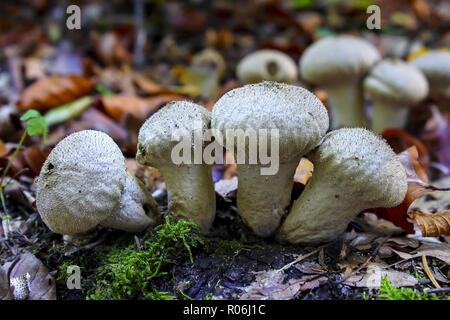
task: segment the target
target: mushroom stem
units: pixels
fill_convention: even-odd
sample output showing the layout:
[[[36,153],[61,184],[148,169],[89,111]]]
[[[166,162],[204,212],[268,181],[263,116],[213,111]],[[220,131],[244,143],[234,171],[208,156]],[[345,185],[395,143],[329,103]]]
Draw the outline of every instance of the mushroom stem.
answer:
[[[358,81],[336,83],[325,87],[329,98],[329,108],[331,115],[331,128],[335,129],[343,127],[366,127],[366,118],[364,106],[363,90],[361,82],[358,78]]]
[[[238,173],[238,183],[237,202],[240,214],[245,224],[251,227],[255,234],[261,237],[267,237],[274,233],[279,226],[281,217],[283,216],[285,208],[289,205],[291,199],[291,195],[295,170],[300,160],[297,156],[295,159],[289,162],[279,164],[279,170],[277,174],[273,175],[261,175],[261,165],[237,165]],[[264,186],[262,185],[271,186],[267,188],[255,188],[255,186]]]
[[[159,210],[156,202],[141,181],[139,180],[133,175],[127,172],[124,191],[120,203],[120,208],[113,213],[100,223],[101,225],[129,232],[140,232],[146,229],[150,225],[156,224],[159,216]]]
[[[377,133],[381,133],[384,129],[389,128],[403,128],[406,123],[409,109],[406,107],[400,107],[391,105],[386,103],[382,101],[373,100],[373,111],[371,127],[372,131]]]
[[[196,223],[203,234],[207,233],[215,217],[215,213],[216,199],[212,175],[212,166],[205,164],[179,165],[179,166],[167,164],[158,167],[165,181],[168,193],[169,204],[167,209],[178,219],[182,219]]]
[[[339,190],[344,190],[348,187],[345,180],[331,180],[328,178],[334,176],[334,171],[335,167],[330,167],[332,170],[323,169],[319,171],[315,169],[312,177],[306,186],[300,197],[294,203],[289,214],[278,231],[276,237],[278,241],[286,241],[292,243],[312,243],[334,238],[343,232],[350,221],[363,209],[356,205],[354,199],[356,190],[349,190],[345,193],[339,193]],[[330,207],[330,194],[334,200]]]

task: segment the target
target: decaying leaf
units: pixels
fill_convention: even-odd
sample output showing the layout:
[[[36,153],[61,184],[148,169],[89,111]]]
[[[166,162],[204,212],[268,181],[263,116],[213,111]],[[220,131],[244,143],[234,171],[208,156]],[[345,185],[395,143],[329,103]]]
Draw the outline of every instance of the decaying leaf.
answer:
[[[270,270],[257,274],[255,281],[248,286],[242,289],[244,290],[244,294],[240,298],[240,300],[289,300],[293,299],[302,291],[309,290],[320,286],[321,282],[327,281],[327,278],[323,276],[311,275],[307,275],[297,279],[291,279],[285,283],[286,274],[279,270]]]
[[[2,157],[9,153],[9,150],[3,142],[3,141],[0,140],[0,157]]]
[[[76,75],[70,75],[65,77],[53,76],[36,81],[22,92],[19,100],[17,103],[17,107],[21,110],[35,109],[41,111],[45,111],[52,108],[69,102],[88,94],[94,88],[94,83],[87,78]]]
[[[450,245],[443,243],[424,243],[417,249],[409,253],[399,250],[393,249],[391,250],[398,255],[403,259],[411,259],[419,257],[423,255],[433,257],[438,259],[450,265]]]
[[[421,232],[423,237],[437,237],[441,235],[450,235],[450,212],[445,212],[425,213],[417,211],[412,211],[408,213],[409,217],[415,221]]]
[[[12,298],[12,294],[9,286],[9,282],[7,278],[7,271],[3,270],[3,268],[0,268],[0,300],[11,300]]]
[[[10,279],[21,277],[27,273],[30,275],[28,283],[29,283],[29,293],[27,299],[30,300],[56,300],[56,283],[53,277],[49,273],[48,269],[44,266],[40,260],[30,253],[21,254],[20,260],[14,265],[10,271]],[[12,263],[7,263],[2,268],[6,273],[11,264]]]
[[[417,278],[407,273],[394,270],[390,269],[386,269],[386,265],[377,263],[370,263],[367,268],[367,271],[362,275],[353,275],[348,278],[344,281],[345,284],[350,286],[366,288],[379,288],[381,284],[382,278],[387,275],[389,278],[393,286],[398,287],[410,287],[416,285],[418,282]]]
[[[100,100],[106,112],[113,118],[118,121],[122,121],[127,114],[131,114],[136,118],[144,120],[150,115],[155,112],[158,108],[167,103],[174,100],[178,100],[183,98],[182,96],[175,94],[161,94],[156,96],[148,98],[144,98],[127,96],[117,96],[107,97],[103,96]]]

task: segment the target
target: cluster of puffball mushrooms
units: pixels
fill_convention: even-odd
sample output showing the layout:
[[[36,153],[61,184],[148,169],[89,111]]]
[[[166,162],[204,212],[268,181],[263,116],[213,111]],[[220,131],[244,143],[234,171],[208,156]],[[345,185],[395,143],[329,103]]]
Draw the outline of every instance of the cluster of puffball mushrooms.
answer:
[[[326,108],[314,94],[304,88],[284,83],[293,81],[297,76],[297,68],[290,58],[276,51],[266,50],[249,55],[237,66],[238,79],[247,84],[225,94],[216,102],[211,112],[202,106],[188,101],[171,101],[149,118],[140,129],[136,159],[141,164],[159,169],[166,183],[169,213],[176,218],[195,222],[202,233],[208,234],[215,216],[216,202],[211,165],[204,162],[189,164],[174,164],[171,158],[172,150],[178,142],[172,140],[172,133],[182,128],[191,135],[198,129],[194,124],[197,120],[203,123],[201,130],[216,129],[226,138],[227,129],[279,129],[279,171],[272,175],[261,175],[261,169],[268,164],[237,164],[238,176],[237,207],[243,221],[259,237],[274,237],[281,242],[300,243],[314,243],[331,240],[339,236],[354,217],[366,209],[398,206],[404,199],[407,189],[406,172],[395,153],[381,137],[365,128],[364,91],[370,96],[374,105],[372,129],[379,133],[385,125],[400,126],[408,107],[423,99],[428,94],[428,81],[435,90],[448,90],[448,86],[440,87],[434,83],[449,82],[448,71],[436,68],[424,56],[412,65],[398,60],[382,60],[376,49],[364,40],[349,36],[335,36],[318,41],[306,50],[300,61],[300,73],[305,80],[323,87],[328,92],[333,130],[329,132],[329,116]],[[43,220],[52,231],[73,239],[81,238],[99,225],[139,233],[160,220],[158,205],[142,182],[126,170],[125,160],[119,148],[109,136],[101,132],[86,130],[70,135],[58,143],[45,162],[37,182],[37,208]],[[314,165],[314,173],[299,198],[291,203],[293,176],[301,158],[307,156]],[[225,148],[227,141],[220,141]],[[227,150],[235,155],[236,150]]]

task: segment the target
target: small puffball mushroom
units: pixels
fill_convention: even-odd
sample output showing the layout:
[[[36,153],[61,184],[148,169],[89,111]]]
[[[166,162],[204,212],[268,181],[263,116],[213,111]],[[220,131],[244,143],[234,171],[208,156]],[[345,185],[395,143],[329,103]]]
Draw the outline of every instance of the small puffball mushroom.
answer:
[[[407,119],[409,108],[424,99],[428,93],[428,84],[426,78],[418,69],[411,65],[400,60],[394,59],[386,59],[377,64],[370,72],[364,81],[364,88],[365,92],[371,99],[373,103],[373,109],[371,129],[375,132],[380,133],[387,128],[403,128]]]
[[[426,77],[428,81],[431,94],[441,94],[450,99],[450,51],[438,50],[432,50],[422,55],[410,62],[414,66],[420,70]]]
[[[219,131],[225,140],[221,143],[233,154],[237,162],[238,178],[237,204],[239,213],[245,223],[260,237],[267,237],[273,234],[279,225],[285,209],[290,203],[295,170],[302,156],[311,150],[325,134],[328,129],[329,120],[326,109],[317,97],[306,89],[296,86],[273,82],[262,82],[257,84],[247,85],[230,91],[220,98],[213,107],[211,127]],[[245,161],[239,161],[243,151],[238,149],[239,139],[248,132],[249,136],[254,132],[253,148],[249,138],[245,145]],[[267,144],[267,154],[273,161],[269,166],[267,161],[261,159],[261,147]],[[279,167],[272,172],[268,170],[273,166],[276,161]],[[251,155],[257,155],[259,159],[249,162]],[[272,134],[272,129],[278,130],[278,136]],[[272,142],[277,142],[278,148],[272,147]],[[261,130],[267,130],[266,136]],[[230,147],[230,139],[234,146]]]
[[[329,108],[331,115],[331,128],[334,129],[342,127],[362,127],[366,126],[366,121],[362,83],[364,77],[375,63],[381,59],[379,54],[375,47],[365,40],[353,36],[343,35],[324,38],[314,43],[305,50],[300,60],[300,72],[303,79],[322,88],[327,92],[329,101]]]
[[[138,140],[138,150],[136,159],[141,164],[158,168],[166,183],[168,194],[168,209],[176,218],[195,222],[203,234],[208,232],[215,217],[216,199],[212,176],[212,166],[201,159],[195,159],[195,149],[201,156],[205,143],[203,139],[205,130],[210,127],[210,112],[202,106],[186,101],[174,101],[169,103],[149,118],[140,129]],[[177,145],[183,142],[176,140],[188,137],[187,161],[176,160],[173,156],[178,156]]]
[[[237,66],[237,74],[239,81],[245,84],[255,83],[267,80],[267,81],[271,81],[291,83],[297,78],[298,74],[297,67],[293,59],[284,53],[278,50],[262,49],[254,52],[244,57]]]
[[[327,133],[321,144],[308,155],[314,166],[314,171],[311,179],[300,196],[294,203],[292,208],[277,234],[277,240],[293,243],[311,243],[331,240],[341,234],[345,229],[350,221],[363,210],[371,208],[396,206],[402,202],[407,190],[407,181],[406,172],[400,161],[388,144],[377,135],[363,128],[344,128]]]
[[[136,178],[126,171],[125,159],[120,149],[108,135],[100,131],[84,130],[70,135],[58,143],[49,155],[42,168],[37,184],[37,207],[43,221],[53,232],[70,236],[74,239],[90,231],[99,224],[131,232],[139,232],[151,225],[159,214],[157,204],[150,194]],[[145,212],[144,208],[149,210],[149,217]]]

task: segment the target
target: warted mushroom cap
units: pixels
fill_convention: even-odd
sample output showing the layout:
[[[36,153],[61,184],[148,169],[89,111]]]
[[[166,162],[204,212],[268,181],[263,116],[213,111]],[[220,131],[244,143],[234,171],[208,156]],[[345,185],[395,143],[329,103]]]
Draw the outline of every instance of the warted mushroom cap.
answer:
[[[348,79],[361,78],[366,74],[374,63],[381,59],[380,55],[374,46],[367,41],[357,37],[347,35],[337,36],[324,38],[316,42],[306,49],[301,58],[300,63],[300,72],[302,77],[307,81],[317,85],[344,81]]]
[[[355,193],[351,195],[359,206],[364,206],[365,208],[390,207],[398,205],[404,198],[407,188],[406,172],[397,156],[387,143],[381,137],[366,129],[360,128],[344,128],[330,132],[324,137],[321,145],[311,153],[311,160],[315,166],[314,171],[320,174],[322,168],[326,167],[328,172],[337,172],[334,176],[327,177],[331,182],[333,179],[345,181],[350,191]]]
[[[244,57],[239,63],[236,70],[239,80],[244,83],[255,83],[266,80],[268,81],[287,82],[291,82],[295,80],[298,74],[297,67],[293,59],[281,51],[265,49],[256,51]]]
[[[438,50],[432,50],[417,58],[412,61],[411,64],[422,71],[427,78],[430,86],[430,91],[435,92],[442,92],[450,96],[450,51]]]
[[[328,130],[329,120],[327,111],[319,99],[309,91],[301,87],[279,83],[266,81],[256,84],[246,85],[228,92],[219,99],[214,106],[212,113],[212,127],[220,130],[226,141],[226,129],[251,129],[255,130],[266,129],[270,138],[270,129],[279,129],[279,151],[280,161],[287,161],[296,156],[304,154],[313,148]]]
[[[109,136],[102,132],[90,130],[84,130],[70,135],[58,143],[49,155],[42,168],[37,184],[37,208],[44,222],[53,232],[63,234],[77,234],[86,232],[93,228],[119,208],[121,196],[123,192],[126,178],[125,159],[120,149]]]
[[[392,59],[386,59],[377,64],[370,72],[364,81],[364,89],[374,99],[385,101],[391,101],[400,105],[393,104],[392,106],[403,107],[414,104],[425,98],[428,93],[428,84],[426,78],[418,69],[411,65],[400,60]]]
[[[205,108],[192,102],[184,101],[174,101],[167,104],[161,109],[149,118],[140,129],[138,140],[138,152],[136,157],[139,163],[146,165],[157,167],[161,161],[171,161],[171,153],[173,149],[180,141],[172,140],[172,134],[176,132],[183,134],[180,129],[191,135],[192,139],[195,132],[197,132],[203,136],[203,132],[209,128],[210,120],[210,112]],[[196,127],[197,123],[202,126]]]
[[[317,242],[331,240],[341,234],[352,219],[365,209],[384,207],[392,207],[400,204],[404,199],[407,189],[407,179],[405,169],[396,155],[387,143],[377,135],[370,131],[362,128],[345,128],[329,132],[323,139],[321,144],[308,155],[314,165],[314,174],[301,195],[294,203],[289,214],[278,232],[277,239],[294,243]]]

